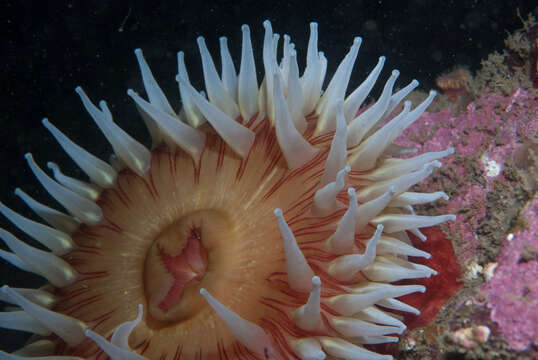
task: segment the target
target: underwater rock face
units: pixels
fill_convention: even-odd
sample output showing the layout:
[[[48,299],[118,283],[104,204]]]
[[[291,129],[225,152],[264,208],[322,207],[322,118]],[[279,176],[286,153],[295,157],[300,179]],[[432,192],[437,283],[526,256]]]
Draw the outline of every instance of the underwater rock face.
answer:
[[[452,145],[455,149],[455,156],[446,159],[440,172],[430,180],[419,185],[420,191],[444,189],[451,198],[441,209],[456,214],[458,220],[442,227],[455,245],[456,252],[463,269],[467,292],[458,301],[458,310],[466,301],[473,310],[463,315],[456,315],[463,322],[450,324],[451,334],[456,334],[464,328],[464,320],[475,326],[486,324],[492,329],[492,335],[505,341],[508,349],[527,350],[538,343],[538,286],[535,281],[538,276],[538,236],[536,181],[536,164],[538,120],[538,102],[534,92],[518,89],[510,96],[487,92],[480,98],[468,104],[465,110],[457,114],[448,109],[433,113],[427,113],[405,132],[399,145],[417,147],[421,151],[438,151]]]
[[[491,319],[497,323],[502,334],[509,343],[510,347],[516,350],[526,350],[531,344],[538,345],[538,282],[538,262],[536,258],[538,249],[538,238],[536,234],[538,227],[538,198],[534,198],[527,208],[522,213],[528,225],[526,230],[509,234],[500,251],[492,278],[481,288],[487,295],[487,306],[491,311]]]

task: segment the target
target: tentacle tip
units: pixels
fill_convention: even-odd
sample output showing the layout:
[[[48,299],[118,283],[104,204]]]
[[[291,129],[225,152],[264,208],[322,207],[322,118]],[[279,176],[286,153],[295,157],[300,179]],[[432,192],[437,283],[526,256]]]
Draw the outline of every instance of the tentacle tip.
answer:
[[[352,187],[349,187],[347,191],[348,195],[351,197],[352,197],[356,194],[356,190]]]
[[[201,288],[200,291],[199,291],[202,296],[207,297],[205,296],[209,295],[208,291],[205,288]]]
[[[246,32],[247,31],[251,30],[250,29],[248,25],[247,24],[243,24],[242,26],[241,24],[241,30]]]
[[[49,123],[48,118],[44,117],[41,121],[41,122],[44,126],[48,128],[50,125],[50,121]]]
[[[449,214],[448,216],[448,220],[451,221],[457,220],[456,219],[456,215],[452,214]]]
[[[141,48],[136,48],[135,50],[134,48],[134,53],[138,56],[144,55],[143,54],[143,52]]]
[[[395,77],[398,76],[399,76],[400,72],[398,69],[394,69],[391,74],[391,75]]]
[[[417,86],[419,85],[419,81],[417,79],[413,79],[411,83],[412,83],[413,86]]]
[[[382,232],[384,228],[383,224],[378,224],[376,229],[376,233],[381,232]]]
[[[313,276],[312,279],[312,285],[315,287],[320,287],[321,285],[321,279],[317,276]]]
[[[281,209],[279,208],[275,208],[273,212],[276,217],[281,217],[282,215],[283,214]]]
[[[271,22],[267,19],[263,21],[263,24],[264,28],[270,27],[271,26]]]
[[[84,94],[84,92],[83,88],[79,85],[75,87],[75,92],[80,95]]]
[[[33,155],[29,152],[25,154],[24,157],[27,161],[33,161]]]
[[[138,94],[133,90],[130,88],[128,89],[127,90],[127,95],[131,97],[135,96],[136,95]]]

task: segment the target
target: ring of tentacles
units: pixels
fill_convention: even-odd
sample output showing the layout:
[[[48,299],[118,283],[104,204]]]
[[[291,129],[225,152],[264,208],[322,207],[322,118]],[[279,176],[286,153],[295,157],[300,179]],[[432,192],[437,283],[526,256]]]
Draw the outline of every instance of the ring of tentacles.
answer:
[[[177,113],[158,86],[140,49],[135,50],[147,98],[128,90],[152,137],[151,151],[116,125],[105,101],[94,104],[80,87],[76,89],[87,111],[115,151],[110,163],[91,155],[44,118],[43,124],[88,178],[83,181],[64,175],[56,164],[48,163],[54,177],[47,175],[28,153],[25,157],[36,178],[65,211],[56,210],[34,200],[19,188],[15,192],[45,223],[23,217],[2,204],[0,212],[21,230],[45,247],[34,247],[1,229],[0,236],[11,251],[0,251],[1,257],[20,269],[42,275],[50,284],[38,289],[20,289],[2,286],[0,299],[16,306],[0,315],[0,326],[34,333],[25,347],[11,354],[0,352],[0,359],[40,358],[55,359],[252,359],[391,359],[367,349],[363,345],[395,342],[406,327],[394,310],[419,314],[418,310],[396,299],[406,294],[426,291],[422,285],[391,285],[398,280],[435,276],[435,270],[412,262],[412,258],[431,256],[410,244],[408,231],[425,240],[419,228],[454,219],[453,215],[417,216],[412,206],[447,197],[445,193],[417,193],[408,189],[428,176],[453,149],[413,156],[414,149],[399,147],[392,142],[424,112],[435,96],[434,91],[416,107],[403,99],[419,84],[416,80],[394,92],[398,71],[393,69],[375,103],[361,107],[381,73],[384,56],[357,89],[345,94],[362,39],[356,38],[323,92],[327,60],[317,47],[317,24],[312,22],[304,72],[300,76],[295,46],[285,34],[281,60],[277,61],[278,36],[266,20],[262,53],[265,75],[259,84],[248,25],[242,26],[242,51],[238,73],[224,37],[220,39],[221,71],[219,75],[203,38],[198,39],[205,83],[205,93],[192,88],[181,51],[178,55],[178,76],[181,110]]]

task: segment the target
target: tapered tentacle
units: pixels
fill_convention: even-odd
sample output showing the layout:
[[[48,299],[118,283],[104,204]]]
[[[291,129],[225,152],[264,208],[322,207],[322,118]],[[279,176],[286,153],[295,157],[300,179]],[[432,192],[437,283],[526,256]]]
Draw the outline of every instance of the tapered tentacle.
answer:
[[[201,289],[200,293],[223,321],[225,322],[228,328],[239,342],[257,355],[267,357],[268,355],[276,357],[275,351],[268,336],[262,328],[255,324],[242,318],[234,312],[227,308],[212,296],[205,289]]]

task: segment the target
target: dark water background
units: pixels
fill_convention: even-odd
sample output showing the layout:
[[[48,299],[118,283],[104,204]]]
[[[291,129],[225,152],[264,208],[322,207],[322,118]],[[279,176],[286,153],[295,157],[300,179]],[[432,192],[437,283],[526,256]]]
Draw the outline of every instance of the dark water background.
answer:
[[[200,61],[195,39],[202,34],[219,67],[218,36],[226,35],[238,70],[241,44],[240,26],[245,23],[250,25],[257,64],[261,64],[261,50],[263,35],[262,20],[270,19],[275,33],[290,34],[298,52],[299,66],[303,69],[310,21],[319,22],[319,48],[328,58],[328,79],[351,45],[354,36],[362,36],[363,40],[350,86],[357,86],[382,54],[387,57],[381,83],[395,67],[402,73],[396,85],[403,86],[416,77],[425,91],[433,87],[436,76],[457,66],[466,66],[473,71],[478,70],[481,60],[494,50],[502,50],[506,34],[522,26],[516,14],[517,7],[524,17],[537,6],[534,1],[306,1],[302,2],[280,1],[141,1],[4,1],[0,2],[1,65],[0,96],[1,105],[0,122],[0,200],[15,210],[29,216],[33,216],[11,192],[17,186],[49,205],[55,204],[38,185],[25,164],[23,154],[32,151],[37,162],[44,168],[46,161],[57,161],[68,175],[80,175],[39,121],[46,116],[76,142],[106,160],[110,152],[110,147],[83,109],[73,88],[81,84],[93,100],[106,99],[118,124],[139,139],[148,143],[149,138],[126,92],[127,87],[144,94],[133,49],[142,48],[154,74],[174,107],[179,108],[177,84],[174,79],[177,72],[176,52],[183,49],[191,80],[198,89],[202,89]],[[25,274],[0,259],[0,284],[21,287],[34,287],[41,282],[38,277]],[[24,343],[25,333],[0,330],[0,349],[12,351]],[[15,228],[0,218],[0,225],[10,230]]]

